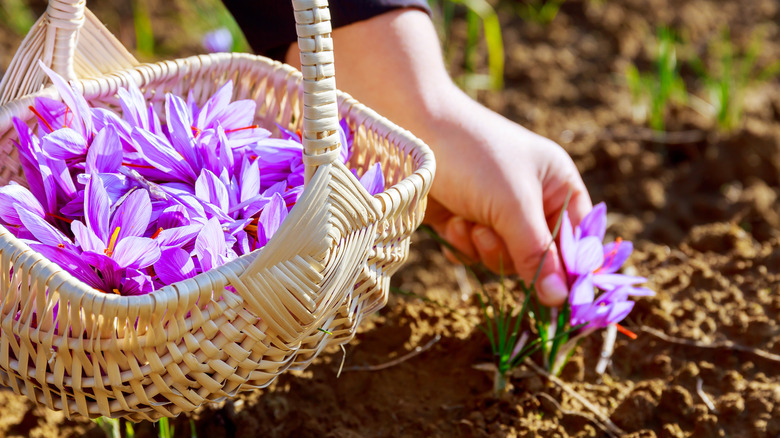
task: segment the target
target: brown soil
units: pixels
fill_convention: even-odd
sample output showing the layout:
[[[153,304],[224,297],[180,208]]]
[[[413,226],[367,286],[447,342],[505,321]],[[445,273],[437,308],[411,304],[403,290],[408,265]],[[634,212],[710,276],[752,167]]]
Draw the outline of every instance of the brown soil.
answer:
[[[500,5],[507,55],[507,88],[479,95],[486,105],[564,145],[576,161],[595,201],[607,201],[611,235],[635,240],[636,249],[628,268],[648,277],[658,296],[640,300],[626,324],[640,335],[636,341],[620,336],[608,374],[600,377],[593,370],[602,342],[598,334],[583,342],[561,377],[569,388],[583,396],[630,437],[780,437],[780,202],[780,84],[775,80],[747,89],[744,123],[734,134],[718,134],[707,119],[687,108],[678,108],[667,119],[669,130],[692,132],[693,138],[684,142],[653,141],[644,125],[631,119],[631,98],[622,76],[630,61],[647,68],[650,60],[643,48],[656,27],[665,23],[686,30],[692,43],[701,47],[728,24],[735,41],[745,44],[754,28],[767,32],[759,64],[780,58],[778,26],[780,2],[770,0],[738,1],[674,0],[569,0],[549,27],[519,21]],[[510,379],[511,390],[499,399],[491,396],[492,375],[473,366],[491,361],[488,341],[479,329],[480,307],[474,295],[464,298],[453,267],[445,261],[434,242],[418,234],[408,265],[394,277],[394,285],[429,300],[393,295],[385,309],[367,319],[357,338],[347,348],[343,374],[336,378],[343,353],[337,349],[321,356],[308,370],[284,375],[270,387],[217,406],[205,407],[192,416],[198,436],[501,436],[590,437],[607,436],[593,413],[555,383],[522,366]],[[68,420],[7,392],[0,392],[0,436],[102,436],[102,432],[88,420]],[[389,368],[373,371],[360,369],[394,360],[437,336],[442,337],[429,350]],[[190,418],[175,419],[176,436],[190,436]],[[138,437],[156,433],[150,423],[135,425]],[[694,89],[695,77],[685,77]]]

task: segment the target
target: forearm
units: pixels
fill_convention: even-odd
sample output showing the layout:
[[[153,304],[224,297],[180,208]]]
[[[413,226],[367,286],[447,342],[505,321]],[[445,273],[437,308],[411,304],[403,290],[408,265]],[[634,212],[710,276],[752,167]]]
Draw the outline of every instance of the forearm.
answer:
[[[334,30],[337,87],[429,143],[433,143],[436,132],[441,132],[434,125],[453,122],[449,110],[464,97],[468,99],[451,81],[444,65],[436,34],[429,17],[421,11],[407,9],[384,14],[366,21]],[[299,66],[298,51],[293,47],[288,54],[287,62],[295,66]]]

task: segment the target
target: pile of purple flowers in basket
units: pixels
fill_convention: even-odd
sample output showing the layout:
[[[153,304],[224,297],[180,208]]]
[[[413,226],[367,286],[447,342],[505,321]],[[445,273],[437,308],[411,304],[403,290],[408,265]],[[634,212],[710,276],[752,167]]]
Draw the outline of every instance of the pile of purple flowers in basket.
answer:
[[[266,245],[303,191],[303,169],[301,136],[280,127],[282,138],[272,138],[270,131],[253,124],[256,108],[254,100],[231,101],[234,86],[229,81],[199,107],[190,94],[187,100],[171,94],[165,95],[165,124],[135,85],[118,91],[121,115],[105,108],[94,108],[62,78],[46,68],[63,101],[39,97],[30,108],[37,118],[37,134],[20,119],[14,120],[19,139],[16,145],[29,190],[15,183],[0,188],[0,222],[15,236],[96,290],[123,295],[147,294],[165,285],[193,277]],[[363,173],[360,182],[372,195],[384,191],[384,177],[378,163]],[[341,123],[341,158],[346,164],[351,154],[352,136],[345,122]]]

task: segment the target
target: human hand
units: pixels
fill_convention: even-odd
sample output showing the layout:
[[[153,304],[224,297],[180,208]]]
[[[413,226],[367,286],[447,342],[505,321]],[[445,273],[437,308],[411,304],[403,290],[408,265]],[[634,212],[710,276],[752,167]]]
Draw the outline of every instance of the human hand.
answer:
[[[591,208],[591,201],[573,162],[560,146],[508,120],[473,101],[453,84],[445,68],[436,32],[428,16],[418,10],[402,9],[334,30],[333,34],[339,87],[425,141],[435,152],[437,163],[437,172],[432,189],[426,219],[441,235],[474,261],[480,261],[497,273],[502,264],[505,272],[515,272],[529,282],[545,254],[537,290],[543,304],[554,306],[562,304],[568,294],[563,267],[550,231],[560,215],[567,193],[573,191],[568,211],[575,226]],[[297,48],[292,45],[287,57],[289,63],[299,66]]]
[[[472,261],[479,261],[495,272],[516,273],[528,282],[532,279],[544,257],[537,286],[539,297],[543,304],[554,306],[562,304],[568,294],[564,269],[551,233],[561,214],[567,195],[571,191],[568,211],[576,224],[592,207],[588,193],[572,160],[560,146],[513,123],[471,101],[460,99],[451,108],[458,108],[438,131],[441,138],[435,142],[447,146],[436,148],[437,171],[425,219],[441,236]],[[468,124],[457,123],[459,114],[468,114]],[[456,260],[450,252],[449,259]]]

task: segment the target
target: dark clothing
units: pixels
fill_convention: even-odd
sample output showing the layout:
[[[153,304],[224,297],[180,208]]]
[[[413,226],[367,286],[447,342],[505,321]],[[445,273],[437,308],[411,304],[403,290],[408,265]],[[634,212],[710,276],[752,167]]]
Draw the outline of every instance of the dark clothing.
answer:
[[[289,0],[222,0],[232,14],[243,31],[252,49],[258,54],[278,60],[283,61],[289,46],[297,41],[292,5]],[[395,9],[411,7],[431,13],[426,0],[330,0],[330,8],[332,24],[334,28],[365,20]]]

